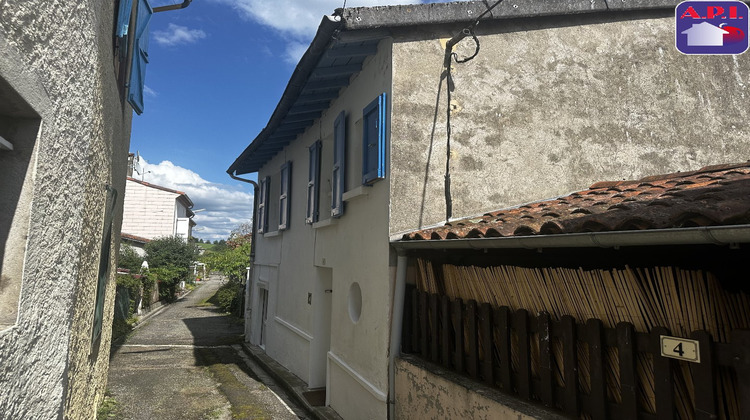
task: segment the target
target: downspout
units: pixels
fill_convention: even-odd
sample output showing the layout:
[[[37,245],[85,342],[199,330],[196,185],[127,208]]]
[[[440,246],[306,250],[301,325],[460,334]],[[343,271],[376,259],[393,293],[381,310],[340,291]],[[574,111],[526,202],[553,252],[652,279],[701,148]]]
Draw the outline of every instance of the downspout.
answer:
[[[173,10],[183,9],[188,7],[191,4],[192,0],[184,0],[183,3],[179,4],[164,6],[153,8],[153,12],[155,13]]]
[[[241,178],[235,175],[234,176],[234,171],[227,171],[230,177],[235,180],[247,183],[252,184],[254,189],[253,194],[253,208],[252,221],[251,236],[250,259],[251,261],[248,274],[249,281],[246,281],[245,290],[245,310],[250,303],[250,291],[252,275],[254,270],[255,260],[256,235],[257,229],[257,198],[259,190],[259,185],[253,180]],[[244,338],[249,341],[249,335]]]
[[[400,355],[403,321],[406,279],[408,258],[405,253],[400,252],[397,258],[396,279],[394,289],[393,305],[391,323],[391,331],[389,355],[389,375],[388,419],[393,420],[396,418],[395,413],[395,358]]]

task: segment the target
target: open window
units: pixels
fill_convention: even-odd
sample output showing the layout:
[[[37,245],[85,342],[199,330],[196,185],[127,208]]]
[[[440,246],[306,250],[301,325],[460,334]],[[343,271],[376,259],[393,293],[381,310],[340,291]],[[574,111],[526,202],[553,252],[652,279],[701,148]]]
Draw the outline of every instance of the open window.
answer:
[[[279,231],[285,230],[289,228],[291,207],[290,203],[291,197],[291,176],[292,162],[288,161],[281,167],[280,182],[279,207]]]
[[[371,185],[376,181],[385,177],[386,135],[386,94],[384,93],[370,103],[363,111],[363,154],[362,177],[362,184],[367,185]]]
[[[342,111],[335,120],[334,125],[334,151],[332,177],[331,181],[332,187],[332,192],[331,215],[336,218],[341,217],[344,212],[344,203],[343,196],[346,186],[345,180],[346,148],[346,114]]]
[[[319,218],[320,172],[320,166],[322,142],[319,140],[309,147],[309,168],[307,192],[306,224],[312,224],[318,222]]]
[[[258,233],[263,233],[268,232],[268,216],[269,214],[268,201],[270,189],[270,177],[267,176],[260,181],[258,203],[258,222],[257,229]]]

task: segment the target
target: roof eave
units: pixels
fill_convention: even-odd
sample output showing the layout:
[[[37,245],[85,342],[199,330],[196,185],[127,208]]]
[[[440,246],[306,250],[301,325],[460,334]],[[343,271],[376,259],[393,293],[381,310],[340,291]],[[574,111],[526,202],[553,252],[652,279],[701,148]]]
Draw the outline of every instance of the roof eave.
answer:
[[[501,249],[582,248],[590,248],[594,247],[609,248],[634,246],[681,245],[698,245],[702,244],[729,245],[744,243],[750,243],[750,224],[743,225],[719,226],[626,231],[592,232],[563,234],[485,238],[446,239],[436,240],[392,240],[391,245],[398,250],[463,249]]]
[[[242,161],[253,153],[263,144],[266,139],[272,135],[281,124],[287,113],[299,96],[307,81],[331,41],[334,33],[343,25],[339,16],[324,16],[313,40],[297,65],[267,125],[241,154],[237,158],[227,170],[228,174],[239,175],[258,171],[237,171]]]

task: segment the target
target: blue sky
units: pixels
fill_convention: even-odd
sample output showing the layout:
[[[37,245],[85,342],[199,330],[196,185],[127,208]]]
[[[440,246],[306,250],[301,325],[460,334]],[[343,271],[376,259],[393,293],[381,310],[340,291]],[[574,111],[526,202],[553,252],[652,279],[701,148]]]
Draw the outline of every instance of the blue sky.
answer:
[[[232,228],[252,218],[252,187],[227,177],[226,169],[265,126],[284,90],[298,59],[309,45],[323,16],[344,4],[344,0],[194,0],[188,8],[154,14],[150,29],[149,64],[147,68],[144,114],[134,115],[130,151],[143,157],[140,173],[133,176],[146,181],[187,192],[195,204],[194,209],[207,209],[196,215],[197,228],[193,236],[210,240],[226,238]],[[420,0],[347,0],[346,7],[417,3]],[[150,0],[153,7],[181,3],[181,0]],[[428,3],[445,1],[422,1]]]

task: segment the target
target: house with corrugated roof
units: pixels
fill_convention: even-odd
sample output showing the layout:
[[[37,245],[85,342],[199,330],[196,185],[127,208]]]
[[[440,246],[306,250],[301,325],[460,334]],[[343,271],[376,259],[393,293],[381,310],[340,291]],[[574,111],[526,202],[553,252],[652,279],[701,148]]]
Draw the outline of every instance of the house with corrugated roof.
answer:
[[[468,228],[469,238],[462,238],[454,222],[503,209],[512,209],[550,197],[563,197],[602,180],[628,180],[745,160],[750,151],[749,109],[744,105],[750,62],[744,57],[685,57],[674,48],[674,2],[629,3],[591,2],[547,2],[533,0],[510,3],[468,2],[342,9],[324,18],[265,127],[227,169],[232,177],[257,173],[254,261],[248,290],[247,339],[308,384],[310,389],[325,393],[325,404],[345,418],[415,417],[448,415],[490,409],[511,415],[538,415],[538,364],[529,364],[530,376],[519,374],[518,361],[489,380],[511,377],[513,389],[525,390],[519,399],[483,391],[495,403],[478,399],[472,384],[438,399],[412,393],[422,385],[413,378],[445,379],[446,373],[429,376],[444,354],[430,351],[416,362],[398,357],[402,350],[451,347],[464,340],[416,335],[419,344],[401,342],[404,328],[423,330],[439,321],[454,331],[468,316],[455,324],[428,304],[426,318],[414,313],[409,290],[429,276],[405,244],[432,244],[434,240],[402,240],[404,234],[440,235],[435,252],[445,258],[478,259],[452,250],[454,242],[473,248],[473,235],[507,235],[497,220]],[[565,225],[545,222],[570,214],[595,213],[599,207],[581,206],[548,212],[532,212],[513,219],[518,232],[511,237],[519,249],[503,251],[522,266],[528,247],[545,255],[547,245],[534,246],[534,239],[565,231]],[[601,252],[568,246],[555,262],[574,256],[595,260]],[[593,220],[587,225],[630,229],[644,224],[633,218],[623,224]],[[559,383],[550,387],[549,413],[561,409]],[[488,348],[476,345],[475,379],[486,380],[478,372]],[[615,200],[601,204],[614,212],[637,206]],[[450,366],[473,359],[454,350],[448,358]],[[574,410],[588,406],[576,393]],[[529,217],[542,225],[522,225]],[[605,234],[588,240],[601,243]],[[583,198],[598,202],[594,193]],[[450,383],[463,383],[461,374]],[[447,222],[455,228],[439,228]]]

